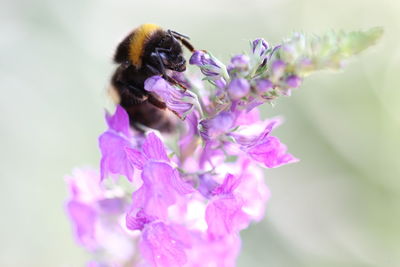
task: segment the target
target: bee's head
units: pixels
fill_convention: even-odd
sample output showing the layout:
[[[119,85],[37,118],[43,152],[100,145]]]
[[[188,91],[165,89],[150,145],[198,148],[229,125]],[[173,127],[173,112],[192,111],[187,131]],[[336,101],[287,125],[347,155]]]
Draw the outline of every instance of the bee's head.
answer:
[[[168,69],[180,72],[186,71],[186,61],[183,55],[182,47],[180,41],[175,38],[170,34],[166,32],[165,36],[160,43],[159,47],[155,51],[159,56],[165,68]]]
[[[162,64],[165,69],[174,70],[172,71],[182,72],[186,70],[186,61],[183,55],[182,46],[180,41],[169,31],[157,31],[148,42],[146,47],[147,51],[146,56],[148,56],[152,66],[160,66]]]

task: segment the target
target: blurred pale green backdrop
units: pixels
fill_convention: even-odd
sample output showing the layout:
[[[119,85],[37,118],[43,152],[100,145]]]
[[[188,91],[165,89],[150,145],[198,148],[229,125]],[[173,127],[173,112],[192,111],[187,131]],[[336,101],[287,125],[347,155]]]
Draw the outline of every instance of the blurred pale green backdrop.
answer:
[[[1,87],[0,110],[0,177],[0,212],[0,266],[10,267],[19,266],[83,266],[89,255],[74,244],[69,223],[62,208],[67,192],[62,178],[76,165],[98,165],[97,136],[104,130],[103,109],[111,106],[105,91],[112,68],[111,59],[116,43],[134,27],[145,22],[153,22],[189,35],[196,47],[206,49],[224,59],[247,48],[249,39],[263,37],[275,44],[295,29],[317,34],[332,29],[364,29],[374,26],[384,26],[385,34],[381,42],[348,64],[344,72],[318,74],[306,80],[303,87],[290,98],[280,99],[275,108],[265,106],[265,116],[284,115],[287,121],[276,133],[288,145],[291,152],[301,159],[300,163],[267,171],[266,180],[272,192],[265,220],[243,232],[243,249],[238,266],[360,266],[400,266],[400,97],[400,2],[395,0],[349,0],[327,1],[318,0],[196,1],[116,1],[96,0],[66,1],[44,0],[40,1],[2,0],[0,14],[0,75]]]

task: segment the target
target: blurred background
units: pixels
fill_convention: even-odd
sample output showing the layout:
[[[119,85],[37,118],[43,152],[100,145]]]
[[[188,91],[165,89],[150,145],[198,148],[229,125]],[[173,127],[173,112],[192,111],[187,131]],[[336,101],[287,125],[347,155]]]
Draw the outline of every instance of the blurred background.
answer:
[[[10,267],[19,266],[83,266],[90,256],[74,243],[70,225],[63,208],[67,193],[63,178],[76,166],[97,166],[99,161],[97,137],[105,128],[103,117],[104,107],[111,107],[106,91],[109,78],[114,67],[111,60],[115,46],[133,28],[145,22],[155,23],[189,35],[196,47],[208,50],[225,61],[232,55],[248,49],[248,40],[262,36],[274,45],[295,30],[319,34],[332,29],[356,30],[383,25],[386,34],[379,44],[348,63],[344,71],[337,73],[320,73],[306,79],[301,89],[295,91],[292,97],[279,99],[275,107],[264,106],[264,116],[284,115],[286,123],[275,133],[302,162],[266,171],[266,180],[272,192],[264,221],[242,232],[243,250],[238,262],[238,266],[312,266],[389,266],[400,266],[400,75],[400,2],[395,0],[352,0],[324,1],[320,0],[190,1],[117,1],[95,0],[69,1],[40,0],[34,1],[2,0],[0,14],[0,133],[0,211],[0,266]]]

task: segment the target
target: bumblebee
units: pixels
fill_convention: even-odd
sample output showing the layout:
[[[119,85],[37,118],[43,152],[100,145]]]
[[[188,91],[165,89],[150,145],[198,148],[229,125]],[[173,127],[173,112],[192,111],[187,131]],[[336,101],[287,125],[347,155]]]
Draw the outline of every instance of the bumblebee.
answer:
[[[131,126],[140,130],[142,125],[162,131],[167,132],[171,132],[174,128],[176,119],[172,118],[166,108],[166,104],[160,100],[157,96],[152,93],[148,92],[144,89],[144,83],[146,79],[154,75],[162,75],[162,77],[172,84],[180,86],[186,90],[185,86],[168,75],[171,71],[182,72],[186,70],[186,61],[183,56],[182,45],[186,47],[189,51],[193,52],[195,48],[188,42],[189,38],[186,36],[171,30],[164,30],[156,24],[143,24],[131,32],[117,47],[114,57],[114,62],[118,65],[111,79],[111,85],[117,95],[117,101],[127,112],[129,116]]]

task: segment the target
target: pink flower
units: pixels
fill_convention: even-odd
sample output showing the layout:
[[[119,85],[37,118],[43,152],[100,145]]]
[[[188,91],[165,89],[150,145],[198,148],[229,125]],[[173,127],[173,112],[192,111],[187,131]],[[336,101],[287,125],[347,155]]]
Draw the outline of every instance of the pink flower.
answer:
[[[73,200],[72,200],[67,203],[66,209],[73,224],[76,240],[79,244],[85,247],[90,250],[96,249],[97,245],[95,234],[95,223],[97,219],[97,214],[95,210],[88,204]]]
[[[101,188],[100,180],[100,176],[98,172],[91,169],[76,169],[71,176],[66,178],[70,191],[70,199],[66,205],[67,212],[72,222],[76,239],[78,243],[90,251],[95,251],[99,254],[107,251],[108,256],[110,263],[116,264],[128,262],[134,251],[131,237],[126,234],[120,223],[119,217],[125,212],[125,206],[124,198],[118,190]]]
[[[199,232],[194,232],[196,233],[192,233],[192,248],[186,251],[188,259],[186,267],[201,267],[205,266],[210,267],[232,267],[236,266],[236,260],[239,254],[241,246],[241,241],[239,235],[228,235],[224,237],[216,239],[211,238],[209,235],[205,235]]]
[[[264,217],[266,204],[270,197],[270,192],[264,181],[264,175],[261,169],[253,163],[248,159],[244,159],[235,164],[240,170],[236,172],[241,181],[236,190],[236,194],[240,196],[243,201],[243,205],[242,209],[252,220],[256,221],[260,221]]]
[[[145,139],[142,145],[141,150],[139,150],[132,148],[126,148],[126,153],[130,163],[140,170],[143,170],[144,166],[151,161],[159,161],[170,162],[169,158],[168,158],[166,150],[163,143],[159,137],[152,131]]]
[[[110,175],[125,175],[131,182],[134,172],[134,168],[129,162],[125,150],[126,147],[134,147],[132,140],[132,135],[130,131],[129,120],[127,112],[121,107],[118,105],[114,115],[106,114],[106,120],[110,128],[99,137],[99,146],[102,154],[100,166],[101,176],[102,180]]]
[[[118,133],[120,133],[128,138],[132,136],[132,134],[130,130],[129,118],[124,108],[123,108],[119,105],[117,105],[114,115],[110,115],[107,111],[105,116],[108,127]]]
[[[266,167],[270,168],[274,168],[286,164],[293,163],[299,160],[292,155],[287,153],[287,149],[285,145],[281,143],[278,138],[270,135],[271,131],[280,124],[280,120],[276,119],[268,121],[263,131],[257,134],[254,134],[256,127],[251,126],[246,128],[244,127],[236,133],[231,134],[232,137],[235,138],[236,142],[241,145],[241,149],[245,152],[254,160],[258,162],[263,163]]]
[[[193,188],[187,183],[182,180],[177,170],[173,168],[166,153],[163,143],[154,133],[150,133],[144,142],[141,151],[134,149],[127,149],[127,153],[130,161],[135,167],[142,170],[141,176],[143,181],[142,185],[138,190],[133,193],[133,197],[131,209],[127,216],[127,221],[133,221],[141,209],[145,214],[163,219],[167,217],[167,208],[175,203],[186,194],[193,192]],[[128,223],[128,228],[130,227]]]
[[[180,158],[184,161],[190,156],[197,147],[198,143],[199,132],[198,131],[198,120],[199,116],[197,112],[192,112],[194,113],[189,114],[186,119],[185,121],[186,129],[185,133],[181,135],[179,142]]]
[[[133,194],[131,211],[128,214],[128,218],[131,216],[135,216],[138,211],[142,209],[148,215],[157,217],[161,219],[166,219],[167,215],[168,207],[174,204],[186,194],[193,192],[192,187],[181,179],[177,170],[173,169],[168,163],[152,161],[145,165],[142,173],[143,185],[136,191]]]
[[[107,131],[99,137],[99,144],[102,154],[101,163],[100,161],[101,178],[102,180],[111,174],[112,175],[123,175],[127,177],[131,182],[134,173],[134,169],[128,160],[128,158],[125,149],[134,146],[127,139],[119,135],[112,132]]]
[[[185,250],[190,247],[190,240],[186,229],[175,225],[171,226],[159,221],[155,221],[146,225],[143,230],[141,240],[139,244],[140,251],[142,256],[151,266],[164,267],[176,266],[177,267],[182,266],[187,262],[187,258]]]
[[[228,174],[225,178],[223,184],[216,188],[212,192],[214,196],[208,205],[206,211],[206,219],[208,226],[208,234],[213,238],[219,238],[231,234],[235,234],[246,227],[249,222],[249,216],[242,211],[243,203],[242,199],[235,194],[234,192],[241,180],[232,175]]]
[[[277,137],[271,136],[267,136],[252,146],[247,147],[246,150],[250,157],[256,161],[263,163],[266,167],[270,168],[274,168],[278,167],[282,165],[297,162],[299,160],[287,152],[287,149],[285,145],[281,143]]]
[[[91,169],[75,169],[72,176],[67,176],[66,180],[69,186],[71,198],[66,205],[67,212],[73,224],[76,239],[79,244],[91,250],[95,249],[97,245],[95,234],[95,225],[97,218],[97,212],[93,206],[93,203],[102,198],[102,190],[99,185],[100,179],[98,172]]]
[[[221,135],[227,133],[234,125],[235,115],[229,112],[222,111],[212,118],[200,121],[201,129],[200,133],[204,140],[212,140],[217,138]]]

